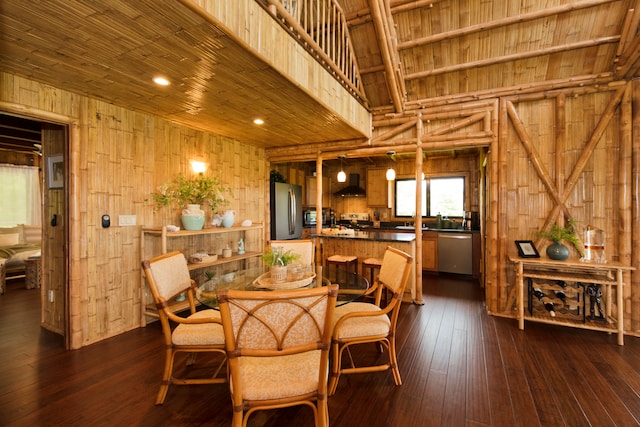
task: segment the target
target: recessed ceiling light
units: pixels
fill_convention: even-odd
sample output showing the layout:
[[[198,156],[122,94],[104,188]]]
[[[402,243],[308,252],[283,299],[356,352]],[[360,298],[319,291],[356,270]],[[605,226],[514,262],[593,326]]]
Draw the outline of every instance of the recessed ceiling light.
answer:
[[[264,120],[259,118],[257,118],[253,120],[253,123],[257,125],[261,125],[264,124]]]
[[[153,80],[156,84],[164,86],[166,86],[170,84],[169,80],[163,77],[154,77]]]

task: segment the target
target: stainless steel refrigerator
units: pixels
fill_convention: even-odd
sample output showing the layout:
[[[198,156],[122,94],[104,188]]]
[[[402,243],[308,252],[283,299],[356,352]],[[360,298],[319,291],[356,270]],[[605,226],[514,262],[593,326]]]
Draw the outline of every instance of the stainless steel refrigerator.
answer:
[[[271,218],[271,239],[279,240],[300,239],[302,235],[302,186],[283,183],[271,183],[270,192]]]

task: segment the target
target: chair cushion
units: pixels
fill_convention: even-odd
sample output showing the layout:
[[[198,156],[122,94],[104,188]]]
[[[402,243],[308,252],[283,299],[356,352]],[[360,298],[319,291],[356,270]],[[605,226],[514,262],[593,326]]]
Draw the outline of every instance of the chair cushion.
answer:
[[[243,386],[243,399],[256,400],[274,399],[300,395],[316,391],[318,384],[321,350],[314,350],[308,352],[276,357],[252,357],[244,356],[238,358],[240,376]]]
[[[174,330],[172,334],[172,341],[174,345],[224,345],[224,335],[222,325],[215,323],[205,323],[201,324],[179,324]],[[213,318],[220,319],[220,313],[215,310],[210,309],[197,312],[188,318]]]
[[[358,337],[385,335],[389,333],[391,323],[389,317],[385,314],[381,314],[377,316],[355,317],[347,320],[341,324],[339,330],[334,332],[334,336],[340,339]],[[353,302],[335,308],[333,319],[333,327],[344,314],[355,312],[372,312],[381,311],[381,308],[374,304],[359,302]]]

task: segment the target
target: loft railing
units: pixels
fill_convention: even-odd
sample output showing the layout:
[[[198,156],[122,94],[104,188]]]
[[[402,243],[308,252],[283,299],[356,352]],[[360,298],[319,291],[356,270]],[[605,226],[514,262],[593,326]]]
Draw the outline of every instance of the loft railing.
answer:
[[[335,0],[255,0],[273,15],[276,20],[306,49],[355,97],[366,107],[367,102],[344,14],[342,10]]]

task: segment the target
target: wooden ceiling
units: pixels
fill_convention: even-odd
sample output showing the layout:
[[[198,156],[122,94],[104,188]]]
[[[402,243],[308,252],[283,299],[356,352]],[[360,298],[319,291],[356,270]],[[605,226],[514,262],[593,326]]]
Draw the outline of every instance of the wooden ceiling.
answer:
[[[173,121],[266,148],[363,138],[326,107],[244,48],[236,39],[186,5],[190,0],[150,0],[94,2],[83,0],[50,0],[46,2],[3,0],[0,9],[0,69],[131,109],[159,115]],[[537,85],[551,87],[562,82],[627,80],[637,76],[638,69],[640,0],[410,0],[337,0],[346,16],[369,107],[374,114],[402,114],[434,102],[468,100],[479,94],[502,94]],[[157,87],[150,79],[160,73],[173,80],[169,87]],[[254,118],[263,117],[267,123],[262,127],[251,124]]]
[[[542,88],[550,81],[556,85],[571,81],[630,79],[638,75],[638,24],[640,20],[640,8],[637,0],[614,1],[610,0],[508,0],[492,1],[470,0],[338,0],[344,9],[368,100],[373,109],[382,113],[398,113],[428,105],[436,99],[440,102],[472,99],[479,94],[497,94],[514,92],[526,87],[538,85]]]

